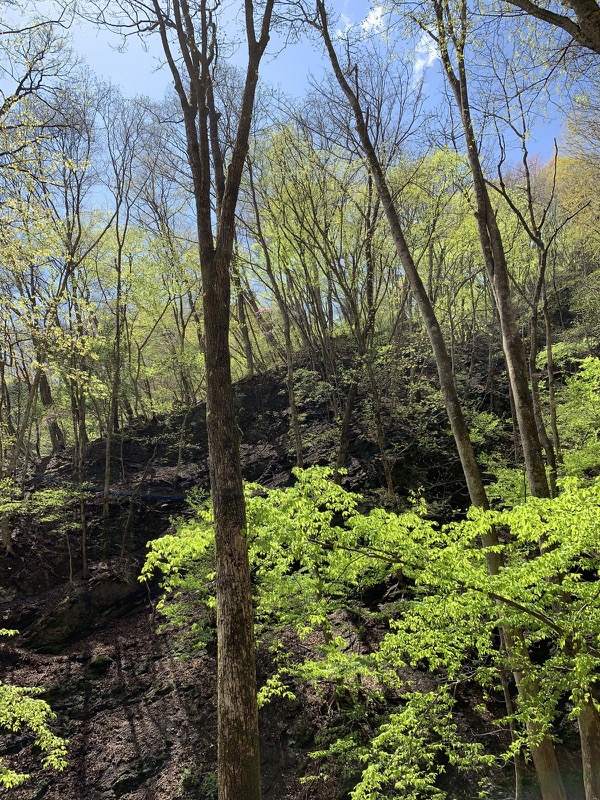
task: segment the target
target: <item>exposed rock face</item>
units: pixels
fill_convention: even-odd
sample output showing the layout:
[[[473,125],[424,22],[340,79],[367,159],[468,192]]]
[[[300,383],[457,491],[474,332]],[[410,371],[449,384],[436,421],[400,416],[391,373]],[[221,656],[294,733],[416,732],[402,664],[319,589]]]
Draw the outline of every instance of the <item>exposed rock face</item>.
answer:
[[[146,607],[104,626],[102,631],[78,642],[54,657],[5,648],[3,655],[5,680],[16,683],[45,686],[47,699],[58,714],[57,728],[69,738],[69,767],[63,774],[36,771],[34,778],[13,794],[21,800],[45,797],[49,800],[110,800],[115,797],[131,800],[197,797],[186,790],[186,783],[193,774],[201,781],[216,767],[213,740],[216,718],[214,675],[214,658],[204,654],[188,662],[178,662],[170,653],[170,637],[156,633],[152,612]],[[34,755],[27,747],[18,757],[19,766],[36,763]]]
[[[93,578],[87,581],[81,581],[69,590],[68,594],[54,605],[45,604],[42,614],[28,629],[23,638],[23,643],[28,649],[41,653],[60,653],[66,645],[81,638],[83,634],[103,628],[109,620],[122,616],[137,605],[147,593],[135,576],[128,578],[114,574],[108,573]]]

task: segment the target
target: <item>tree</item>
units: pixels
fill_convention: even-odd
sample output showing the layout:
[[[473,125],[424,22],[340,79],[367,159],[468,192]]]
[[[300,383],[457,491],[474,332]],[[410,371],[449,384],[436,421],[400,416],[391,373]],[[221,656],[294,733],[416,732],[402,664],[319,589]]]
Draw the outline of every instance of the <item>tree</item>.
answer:
[[[535,419],[532,397],[529,388],[525,354],[513,305],[508,266],[501,233],[490,198],[481,161],[479,147],[475,133],[469,93],[468,70],[465,53],[471,30],[471,17],[467,2],[463,0],[456,6],[446,6],[438,0],[432,0],[433,19],[417,18],[418,23],[433,40],[439,49],[443,68],[458,109],[464,133],[466,150],[473,180],[475,212],[484,262],[499,317],[503,347],[515,409],[530,490],[535,496],[547,496],[549,491]]]
[[[298,663],[296,658],[286,659],[279,641],[279,669],[260,691],[262,701],[291,696],[299,680],[330,684],[356,724],[319,753],[326,759],[344,758],[363,774],[351,793],[353,798],[446,797],[436,780],[444,769],[437,755],[443,754],[455,769],[469,773],[495,761],[478,746],[463,742],[452,724],[452,707],[462,684],[478,683],[486,700],[495,696],[503,683],[508,701],[506,716],[495,723],[511,729],[514,738],[501,759],[540,748],[540,732],[553,723],[568,696],[584,742],[589,715],[598,715],[588,698],[595,695],[600,656],[596,643],[600,623],[597,584],[592,578],[599,564],[595,544],[600,513],[600,482],[585,486],[572,479],[565,481],[558,498],[529,498],[527,502],[501,512],[472,508],[466,520],[442,527],[428,519],[420,505],[400,515],[377,509],[366,515],[358,511],[360,498],[333,484],[331,468],[295,469],[296,483],[291,488],[265,491],[259,486],[247,485],[250,552],[256,579],[257,619],[266,641],[293,625],[300,638],[318,635],[319,652]],[[160,570],[169,601],[162,606],[175,623],[194,621],[193,643],[204,638],[202,605],[210,608],[213,528],[211,510],[202,503],[195,516],[181,524],[177,532],[150,543],[144,578]],[[399,573],[410,588],[389,605],[389,631],[374,650],[358,648],[339,621],[343,609],[360,615],[360,594]],[[496,549],[502,551],[504,568],[492,576],[478,540],[491,538],[499,526],[507,533]],[[597,780],[589,766],[597,762],[597,752],[584,747],[584,773],[587,799],[597,800]],[[498,628],[525,634],[520,646],[508,648],[499,642]],[[509,672],[530,688],[513,701],[505,678]],[[437,691],[423,694],[422,670],[427,669]],[[544,654],[533,664],[526,647],[544,643]],[[419,680],[415,687],[405,667],[418,668]],[[393,707],[382,703],[386,688],[392,689]],[[542,540],[549,546],[541,552],[537,544]]]
[[[229,335],[232,266],[236,207],[247,151],[261,59],[268,44],[274,0],[266,1],[257,20],[253,0],[244,0],[244,33],[248,58],[235,136],[227,165],[219,129],[219,112],[215,99],[215,83],[218,79],[223,40],[222,29],[227,21],[206,4],[179,0],[168,4],[155,0],[117,3],[101,14],[101,19],[114,27],[120,23],[107,18],[112,7],[122,14],[121,23],[139,32],[157,31],[183,113],[189,165],[193,184],[203,295],[207,398],[207,419],[211,488],[214,507],[217,562],[217,620],[219,647],[218,670],[218,771],[219,793],[222,800],[256,800],[261,797],[252,602],[245,534],[246,524],[239,449],[239,433],[234,412]]]
[[[535,18],[564,31],[581,46],[600,55],[600,7],[595,0],[565,0],[560,5],[560,12],[549,2],[545,5],[535,3],[530,0],[506,0],[509,4],[518,8]],[[564,14],[567,10],[572,14]]]
[[[60,78],[68,74],[72,61],[64,40],[57,31],[61,28],[68,28],[70,12],[66,8],[56,20],[27,18],[23,25],[23,16],[32,10],[18,0],[6,0],[0,16],[0,76],[3,85],[0,91],[0,161],[10,165],[10,158],[30,143],[33,130],[38,136],[41,132],[40,121],[26,114],[20,115],[21,108],[27,99],[44,97],[48,101],[52,96],[52,90]]]
[[[14,185],[16,176],[20,176],[28,184],[25,153],[32,153],[31,144],[44,136],[44,125],[50,115],[39,117],[33,103],[42,99],[49,104],[53,96],[53,91],[61,77],[68,73],[70,65],[70,56],[61,37],[57,34],[57,27],[67,25],[66,14],[56,21],[27,19],[24,25],[19,13],[26,13],[19,2],[9,2],[0,17],[0,75],[3,85],[0,91],[0,180]],[[35,388],[29,408],[30,412],[38,386],[43,397],[51,406],[51,392],[45,373],[41,370],[38,377],[34,380]],[[14,468],[19,457],[25,433],[28,429],[31,413],[29,413],[17,436],[10,460]],[[50,420],[50,427],[54,445],[59,449],[64,445],[59,427]]]
[[[452,365],[438,320],[407,242],[388,180],[370,134],[367,115],[361,106],[357,64],[344,70],[341,65],[331,37],[327,10],[322,0],[317,0],[315,18],[309,18],[322,36],[336,80],[354,116],[357,134],[373,179],[398,255],[423,318],[434,354],[445,405],[459,455],[472,504],[486,508],[488,504],[487,497],[459,400],[452,369]],[[350,73],[354,73],[355,85],[354,89],[348,77]],[[347,55],[349,62],[351,55],[349,51]]]

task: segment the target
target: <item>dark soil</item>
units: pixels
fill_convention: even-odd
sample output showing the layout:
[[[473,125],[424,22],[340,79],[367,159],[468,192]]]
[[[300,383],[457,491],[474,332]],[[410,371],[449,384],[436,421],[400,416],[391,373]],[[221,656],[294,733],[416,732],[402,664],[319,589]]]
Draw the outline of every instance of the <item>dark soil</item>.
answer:
[[[46,697],[58,715],[57,730],[69,737],[69,767],[63,774],[36,771],[36,758],[26,740],[11,741],[9,749],[18,751],[18,768],[32,768],[36,776],[23,787],[10,793],[16,800],[86,798],[90,800],[168,800],[216,797],[216,668],[214,656],[204,652],[183,661],[173,657],[170,636],[157,632],[153,612],[146,606],[104,626],[102,630],[65,649],[60,655],[47,656],[5,646],[0,654],[5,681],[28,685],[45,685]],[[294,726],[311,727],[311,720],[300,721],[303,714],[276,703],[270,706],[262,721],[263,788],[265,798],[308,798],[329,796],[300,786],[299,779],[306,756],[294,743]]]

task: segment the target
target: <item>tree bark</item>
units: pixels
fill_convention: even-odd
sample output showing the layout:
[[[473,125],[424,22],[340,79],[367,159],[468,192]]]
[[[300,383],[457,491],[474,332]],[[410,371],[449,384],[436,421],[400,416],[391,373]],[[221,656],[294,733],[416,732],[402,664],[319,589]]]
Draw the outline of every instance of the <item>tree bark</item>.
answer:
[[[532,16],[555,27],[561,28],[582,46],[600,55],[600,7],[595,0],[563,0],[562,6],[571,9],[575,15],[575,19],[566,15],[557,13],[548,8],[538,5],[530,0],[507,0],[512,4]]]
[[[159,0],[152,1],[163,48],[183,113],[188,157],[193,183],[203,296],[207,403],[206,413],[216,552],[218,667],[218,778],[219,800],[260,800],[261,792],[252,594],[246,540],[246,520],[239,446],[240,434],[235,417],[229,344],[232,265],[237,200],[247,152],[260,62],[269,40],[273,0],[266,0],[258,36],[255,27],[253,2],[247,0],[244,5],[248,60],[237,130],[226,171],[218,138],[217,113],[214,104],[212,77],[218,47],[216,22],[204,4],[194,20],[187,2],[176,0],[171,4],[173,18],[167,20]],[[173,26],[190,89],[186,89],[168,33]],[[216,196],[216,234],[214,230],[212,191]]]
[[[207,397],[207,423],[212,497],[214,510],[217,571],[218,694],[219,797],[233,800],[239,798],[253,800],[260,797],[258,721],[254,648],[254,619],[246,541],[246,518],[239,450],[239,431],[235,416],[229,352],[229,264],[213,260],[213,267],[206,265],[206,259],[202,270],[213,278],[204,282],[204,317],[206,341]]]
[[[536,425],[531,393],[529,389],[525,353],[512,303],[509,274],[501,235],[491,203],[481,164],[472,122],[468,92],[465,53],[468,25],[466,2],[462,2],[456,20],[447,23],[447,12],[440,0],[432,0],[437,26],[437,38],[443,67],[460,113],[466,140],[467,156],[473,179],[476,204],[476,218],[484,262],[499,317],[502,342],[524,458],[525,468],[531,493],[539,497],[549,497],[549,488]],[[531,750],[543,800],[567,800],[552,741],[548,733],[536,730],[531,733],[540,742]],[[516,670],[515,677],[521,695],[535,702],[538,687],[528,679],[523,679]],[[457,65],[455,71],[450,54],[450,42],[454,46]],[[528,662],[528,653],[523,653],[523,660]]]
[[[600,716],[592,698],[590,696],[583,704],[578,719],[580,734],[584,787],[586,800],[600,800]]]
[[[115,340],[113,352],[114,356],[113,367],[114,371],[112,380],[108,414],[106,424],[105,458],[104,473],[103,502],[103,519],[105,527],[108,528],[109,516],[109,500],[111,473],[112,442],[114,434],[118,429],[118,399],[120,387],[121,371],[121,314],[122,292],[122,275],[121,246],[115,264],[117,273],[116,278]]]
[[[432,0],[437,22],[437,35],[443,67],[459,111],[466,140],[467,156],[473,180],[476,208],[476,219],[484,263],[499,317],[503,349],[514,400],[515,410],[523,451],[525,466],[531,493],[539,497],[549,497],[549,488],[536,425],[531,394],[529,387],[525,352],[519,331],[511,297],[510,280],[502,238],[492,206],[479,156],[479,151],[473,128],[467,82],[464,54],[467,26],[465,2],[462,4],[458,32],[453,29],[451,35],[447,30],[443,7],[440,0]],[[450,39],[456,48],[457,70],[453,67],[449,50]]]

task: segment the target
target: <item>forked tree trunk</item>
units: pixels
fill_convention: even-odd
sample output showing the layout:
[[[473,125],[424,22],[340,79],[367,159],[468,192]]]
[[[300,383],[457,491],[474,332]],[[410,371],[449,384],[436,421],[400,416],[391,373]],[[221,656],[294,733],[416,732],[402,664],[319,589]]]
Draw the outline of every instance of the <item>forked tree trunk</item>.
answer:
[[[532,746],[531,751],[532,759],[535,769],[541,793],[544,800],[568,800],[558,765],[554,745],[550,737],[544,734],[544,737],[537,746]],[[537,730],[532,733],[537,736]]]
[[[543,800],[568,800],[556,758],[555,748],[551,738],[540,728],[538,722],[530,722],[526,724],[528,733],[537,744],[531,747],[531,755]],[[531,703],[535,703],[539,694],[539,686],[537,682],[530,674],[530,659],[528,649],[523,634],[519,631],[502,628],[503,641],[508,654],[513,663],[512,668],[519,695]]]
[[[247,153],[260,62],[268,42],[274,0],[265,0],[259,32],[255,28],[253,2],[244,3],[248,59],[235,139],[228,167],[224,166],[212,81],[218,49],[216,18],[202,3],[194,20],[188,2],[174,0],[169,6],[174,15],[167,20],[159,0],[152,0],[157,26],[183,114],[188,157],[193,183],[203,295],[207,403],[206,415],[215,537],[218,659],[218,800],[260,800],[261,794],[254,637],[254,618],[246,536],[246,518],[239,448],[240,434],[235,416],[229,343],[231,290],[230,270],[232,262],[237,200]],[[181,61],[172,51],[170,30],[174,24]],[[216,200],[216,216],[213,212],[213,196]],[[183,61],[186,77],[179,70]]]

